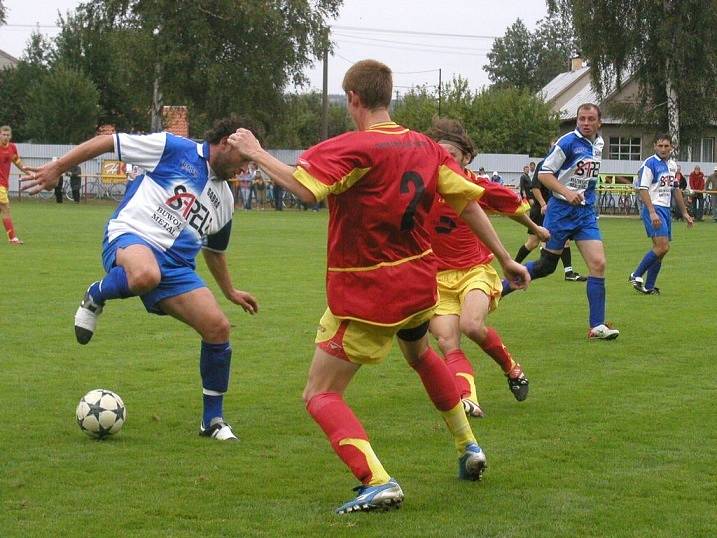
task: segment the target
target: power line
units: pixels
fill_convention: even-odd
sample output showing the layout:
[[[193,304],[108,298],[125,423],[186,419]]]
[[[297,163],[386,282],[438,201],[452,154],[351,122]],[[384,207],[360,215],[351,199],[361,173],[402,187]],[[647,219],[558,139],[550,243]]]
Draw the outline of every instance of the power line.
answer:
[[[376,44],[380,47],[401,50],[406,50],[416,52],[426,52],[440,54],[446,54],[446,49],[424,48],[416,48],[408,46],[403,46]],[[452,50],[449,52],[454,56],[486,56],[488,52],[480,53],[465,53],[460,51]],[[354,41],[345,39],[341,39],[340,42],[369,46],[372,44],[365,41]]]
[[[451,51],[456,50],[456,45],[437,45],[422,43],[400,41],[380,39],[371,37],[372,38],[336,32],[332,34],[339,37],[364,40],[372,42],[379,42],[399,45],[418,46],[428,46],[437,49],[449,50]],[[487,49],[481,49],[461,47],[461,51],[487,52]]]
[[[492,39],[496,39],[502,36],[495,36],[471,34],[454,34],[400,30],[393,30],[373,28],[364,28],[351,26],[331,25],[331,29],[357,31],[361,32],[378,33],[401,34],[425,36],[432,36],[450,38]]]

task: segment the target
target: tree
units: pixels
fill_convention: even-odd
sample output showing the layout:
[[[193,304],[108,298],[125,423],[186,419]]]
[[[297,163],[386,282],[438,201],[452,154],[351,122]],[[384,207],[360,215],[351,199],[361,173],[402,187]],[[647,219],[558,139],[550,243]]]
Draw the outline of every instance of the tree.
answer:
[[[658,129],[669,131],[678,146],[680,137],[699,137],[705,127],[717,119],[717,94],[713,87],[717,74],[717,34],[713,31],[717,24],[717,3],[713,0],[616,0],[609,2],[593,2],[589,0],[548,0],[549,9],[574,25],[579,50],[590,62],[593,82],[599,94],[603,97],[621,87],[626,80],[634,77],[640,88],[637,100],[633,103],[623,103],[612,112],[620,114],[629,121],[653,126]]]
[[[29,139],[38,143],[77,144],[94,135],[97,125],[99,93],[91,80],[78,69],[60,65],[43,76],[40,84],[35,85],[30,91],[25,106],[26,121],[24,128]]]
[[[305,94],[290,94],[285,96],[281,108],[281,113],[276,117],[266,141],[267,146],[277,148],[306,148],[316,144],[321,140],[320,126],[321,112],[321,95],[318,91]],[[332,137],[345,132],[351,129],[351,122],[345,107],[330,104],[328,112],[328,136]]]
[[[0,25],[2,25],[6,23],[6,9],[2,0],[0,0]]]
[[[566,27],[554,14],[539,21],[535,31],[531,33],[519,18],[506,31],[504,36],[495,40],[488,55],[489,64],[484,67],[495,87],[513,87],[537,92],[559,73],[566,71],[569,61],[574,49],[571,27]]]
[[[154,93],[155,108],[165,104],[182,104],[189,106],[192,132],[199,135],[214,119],[233,112],[259,119],[269,126],[281,110],[283,92],[289,82],[305,82],[303,70],[323,49],[326,18],[337,15],[342,0],[275,0],[260,2],[173,0],[99,0],[80,4],[74,16],[61,20],[62,30],[58,42],[57,59],[78,62],[94,81],[102,94],[101,119],[119,124],[129,122],[131,128],[146,130],[149,126],[149,112]],[[137,116],[141,111],[142,123]]]
[[[26,123],[27,97],[32,90],[41,84],[49,69],[49,58],[50,44],[41,34],[33,33],[30,38],[30,42],[15,68],[0,70],[0,88],[2,88],[2,99],[0,99],[0,117],[3,118],[2,123],[13,127],[13,138],[17,141],[27,140],[30,136]]]
[[[481,153],[525,153],[536,155],[546,151],[559,126],[558,118],[542,100],[527,89],[493,87],[479,92],[471,92],[465,79],[458,77],[446,85],[443,94],[442,116],[460,119]],[[398,123],[423,132],[430,126],[433,116],[437,114],[437,92],[428,90],[425,86],[412,89],[395,108],[393,116]]]

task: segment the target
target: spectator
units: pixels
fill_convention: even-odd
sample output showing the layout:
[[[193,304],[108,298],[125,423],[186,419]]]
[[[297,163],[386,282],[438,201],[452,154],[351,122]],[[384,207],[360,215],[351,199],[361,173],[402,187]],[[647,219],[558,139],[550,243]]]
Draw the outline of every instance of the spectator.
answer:
[[[80,200],[81,180],[81,174],[82,170],[79,164],[72,166],[69,170],[69,179],[72,193],[73,201],[78,204]]]
[[[494,183],[503,184],[503,182],[502,178],[499,174],[498,171],[494,171],[492,175],[491,180]]]
[[[689,187],[692,192],[692,212],[696,221],[703,221],[704,203],[705,180],[704,175],[699,166],[695,166],[694,170],[689,176]]]
[[[682,191],[684,201],[687,206],[689,206],[689,201],[687,197],[687,182],[684,176],[681,171],[681,167],[677,166],[675,175],[675,179],[673,187]],[[671,208],[674,220],[682,220],[682,216],[679,211],[676,204],[676,197],[674,195],[671,202]]]
[[[263,209],[266,203],[266,199],[267,181],[264,176],[261,170],[257,168],[253,186],[258,209]]]
[[[485,171],[486,170],[482,167],[480,167],[478,172],[477,176],[479,179],[483,179],[487,181],[490,181],[490,178]]]
[[[239,187],[245,211],[251,209],[252,186],[256,173],[257,167],[255,163],[250,163],[247,169],[238,175]]]
[[[520,177],[519,184],[519,193],[522,198],[528,200],[531,206],[534,204],[534,199],[533,195],[531,191],[531,177],[529,171],[529,165],[523,166],[523,172]]]
[[[709,177],[706,184],[706,190],[711,191],[710,195],[712,214],[713,220],[717,223],[717,167],[715,167],[714,171]]]
[[[60,176],[57,184],[54,188],[54,195],[57,203],[59,204],[63,203],[63,193],[64,181],[62,176]],[[58,157],[53,157],[52,160],[53,162],[58,160]]]

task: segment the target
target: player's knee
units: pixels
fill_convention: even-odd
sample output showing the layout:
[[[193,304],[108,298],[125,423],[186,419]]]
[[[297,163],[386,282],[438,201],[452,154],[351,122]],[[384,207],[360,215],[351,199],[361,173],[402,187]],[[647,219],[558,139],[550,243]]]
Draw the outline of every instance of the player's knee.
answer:
[[[439,348],[441,352],[444,356],[448,353],[454,350],[459,348],[460,335],[456,336],[452,335],[448,336],[442,335],[437,337],[437,343]]]
[[[556,270],[560,256],[557,254],[542,249],[540,258],[535,262],[531,276],[534,278],[539,278],[547,276],[551,274]]]
[[[200,333],[205,341],[213,343],[219,343],[228,341],[230,336],[231,329],[231,325],[229,321],[225,316],[221,315],[210,321],[203,327],[201,328]]]
[[[606,267],[606,262],[605,257],[600,257],[600,258],[589,261],[588,266],[589,272],[591,276],[596,276],[600,277],[604,275]]]
[[[487,330],[483,322],[475,319],[462,319],[460,321],[460,329],[462,334],[464,334],[473,341],[480,344],[486,338]]]
[[[148,267],[135,270],[127,274],[128,282],[130,289],[135,293],[140,295],[149,292],[158,286],[161,280],[161,273],[158,267]]]

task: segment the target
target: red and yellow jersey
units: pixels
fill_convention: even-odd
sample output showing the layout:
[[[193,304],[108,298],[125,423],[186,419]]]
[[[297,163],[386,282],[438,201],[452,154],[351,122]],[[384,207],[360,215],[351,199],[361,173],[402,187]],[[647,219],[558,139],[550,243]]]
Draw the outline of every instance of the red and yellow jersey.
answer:
[[[327,298],[330,311],[338,318],[353,319],[377,325],[396,326],[419,312],[433,307],[437,301],[436,281],[436,259],[431,250],[429,216],[437,191],[460,213],[471,200],[480,198],[484,189],[465,180],[459,167],[443,148],[427,137],[390,122],[375,124],[365,131],[346,133],[318,144],[301,155],[293,176],[314,194],[317,200],[328,198],[329,214],[327,257]]]
[[[438,270],[463,269],[489,263],[493,258],[491,251],[475,236],[466,223],[461,220],[455,210],[439,196],[433,208],[430,221],[431,242],[434,253],[438,260]],[[477,176],[469,170],[464,170],[465,177],[471,182],[483,188],[484,193],[479,202],[482,208],[487,211],[497,212],[509,216],[518,216],[529,211],[529,204],[511,189]]]
[[[17,160],[19,156],[15,144],[11,142],[5,146],[0,145],[0,186],[7,188],[9,188],[9,181],[10,165]]]

